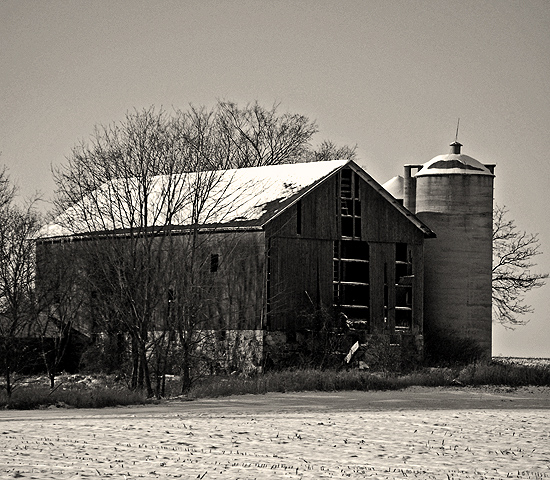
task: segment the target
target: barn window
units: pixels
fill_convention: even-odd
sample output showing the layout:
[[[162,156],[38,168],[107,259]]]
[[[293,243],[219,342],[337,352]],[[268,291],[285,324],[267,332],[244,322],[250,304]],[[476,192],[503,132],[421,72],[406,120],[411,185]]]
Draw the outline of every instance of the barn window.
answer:
[[[219,254],[211,254],[210,263],[210,271],[213,272],[217,272],[219,267]]]
[[[396,309],[395,327],[396,331],[408,331],[412,327],[413,285],[414,277],[412,271],[412,257],[411,252],[406,243],[396,243],[395,250],[395,267]]]
[[[360,185],[359,176],[349,168],[341,170],[340,185],[340,199],[341,235],[348,238],[357,239],[361,239],[361,218]]]
[[[370,286],[369,279],[369,246],[367,242],[344,240],[334,242],[334,276],[333,280],[334,292],[334,306],[341,314],[342,320],[351,328],[369,329]]]

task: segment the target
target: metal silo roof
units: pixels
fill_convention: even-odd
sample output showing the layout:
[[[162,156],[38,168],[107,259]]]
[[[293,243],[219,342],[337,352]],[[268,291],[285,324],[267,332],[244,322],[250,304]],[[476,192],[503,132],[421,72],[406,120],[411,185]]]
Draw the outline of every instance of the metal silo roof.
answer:
[[[404,198],[404,178],[399,175],[392,178],[386,182],[382,186],[395,198],[401,200]]]
[[[479,161],[467,155],[459,153],[451,153],[442,155],[435,157],[423,165],[423,167],[416,173],[415,177],[423,176],[456,174],[465,175],[480,175],[493,176],[490,170]]]

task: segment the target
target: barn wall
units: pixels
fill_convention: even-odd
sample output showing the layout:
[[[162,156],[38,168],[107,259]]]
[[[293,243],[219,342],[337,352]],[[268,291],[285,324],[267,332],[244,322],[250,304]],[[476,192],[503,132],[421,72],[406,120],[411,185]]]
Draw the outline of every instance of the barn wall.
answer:
[[[403,316],[403,312],[397,313],[398,304],[397,298],[398,290],[405,288],[397,286],[399,282],[399,276],[396,272],[397,259],[396,252],[396,244],[406,244],[407,252],[407,258],[410,262],[412,281],[410,308],[412,308],[412,322],[410,328],[410,333],[421,334],[423,323],[423,298],[424,256],[423,252],[424,234],[417,228],[391,204],[372,186],[363,180],[360,191],[362,207],[362,237],[366,239],[370,246],[371,308],[370,314],[371,328],[372,333],[388,333],[392,334],[400,330],[399,314]],[[398,321],[396,330],[396,316]]]
[[[424,293],[425,289],[424,282],[424,271],[425,257],[423,244],[414,244],[410,246],[412,251],[414,283],[413,306],[413,320],[412,333],[416,335],[421,335],[424,331]]]
[[[362,237],[367,241],[372,242],[399,242],[413,244],[423,244],[423,233],[416,228],[410,221],[383,197],[370,185],[366,181],[361,181],[361,200],[363,207]]]
[[[269,253],[270,276],[269,281],[269,319],[268,328],[274,330],[295,330],[303,328],[314,328],[315,319],[310,316],[322,306],[331,307],[333,291],[332,283],[333,269],[332,253],[334,241],[330,240],[278,237],[273,237],[270,242]]]
[[[268,223],[265,228],[267,238],[279,237],[298,238],[327,239],[336,240],[339,234],[338,220],[338,185],[336,176],[320,184],[298,202],[293,204],[287,209]],[[301,219],[301,231],[298,227],[298,219]],[[297,214],[300,209],[301,213]]]
[[[209,234],[204,253],[205,284],[212,284],[212,294],[208,304],[212,328],[219,328],[225,330],[257,330],[263,327],[265,312],[264,306],[265,298],[265,244],[263,232],[235,232],[229,233]],[[218,269],[215,273],[211,271],[212,255],[217,257]]]
[[[269,302],[268,329],[273,330],[298,330],[305,327],[304,312],[312,312],[322,307],[332,314],[336,313],[334,283],[337,267],[335,257],[335,241],[368,242],[369,260],[367,267],[357,266],[369,269],[363,276],[370,284],[368,288],[370,307],[364,319],[371,333],[392,334],[405,331],[403,320],[406,308],[411,309],[408,333],[422,334],[423,292],[423,233],[392,205],[370,184],[358,176],[360,201],[360,237],[342,237],[340,190],[340,178],[338,173],[326,181],[284,212],[266,227],[266,237],[268,242]],[[407,250],[406,258],[411,263],[406,281],[411,282],[410,297],[406,299],[408,307],[403,308],[399,303],[403,303],[402,292],[408,287],[396,286],[400,279],[399,272],[405,267],[397,265],[396,253],[397,243]],[[354,309],[347,309],[345,319],[355,314]],[[342,323],[335,314],[334,324]],[[301,228],[297,225],[301,219]],[[361,320],[361,314],[355,320]]]
[[[403,329],[404,323],[399,321],[397,308],[405,305],[400,305],[397,292],[400,288],[404,289],[408,287],[398,286],[400,276],[397,270],[398,266],[396,258],[396,244],[384,242],[370,242],[370,278],[371,306],[370,311],[371,333],[383,333],[392,334]],[[422,334],[423,328],[423,245],[407,244],[408,257],[411,261],[410,268],[412,286],[410,289],[412,297],[410,300],[411,320],[409,333],[416,334]]]
[[[194,283],[202,298],[194,297],[194,301],[201,306],[201,314],[205,319],[201,328],[256,330],[262,328],[265,314],[265,249],[264,232],[252,232],[206,233],[199,235],[195,247],[191,247],[191,235],[161,236],[150,240],[154,254],[152,280],[157,286],[153,303],[155,308],[153,329],[162,329],[167,315],[178,307],[184,312],[183,304],[188,303],[190,292],[188,285],[193,270]],[[57,277],[68,272],[74,276],[72,295],[79,305],[79,330],[92,334],[98,327],[98,301],[108,297],[108,292],[101,292],[101,285],[110,288],[107,282],[100,277],[108,274],[106,263],[123,254],[130,240],[126,238],[113,238],[96,241],[44,242],[37,244],[37,289],[42,290],[55,287]],[[67,258],[70,262],[76,270],[67,270]],[[119,268],[126,268],[123,261],[118,261]]]
[[[373,333],[391,333],[391,324],[394,324],[394,313],[391,307],[394,303],[394,288],[386,288],[385,281],[394,277],[394,245],[389,243],[371,242],[370,265],[371,292],[370,311],[370,331]]]

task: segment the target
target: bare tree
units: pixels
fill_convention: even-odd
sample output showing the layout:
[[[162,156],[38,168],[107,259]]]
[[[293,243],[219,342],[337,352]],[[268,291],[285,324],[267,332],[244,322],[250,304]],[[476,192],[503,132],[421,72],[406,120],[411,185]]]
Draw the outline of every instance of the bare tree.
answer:
[[[35,295],[38,312],[36,322],[35,334],[39,337],[41,345],[41,354],[50,382],[50,389],[55,388],[55,379],[60,370],[70,371],[76,369],[78,365],[77,359],[81,352],[72,348],[83,339],[75,338],[83,300],[78,289],[79,260],[70,244],[62,244],[57,246],[49,245],[38,248]]]
[[[256,102],[242,108],[232,102],[218,102],[215,110],[216,136],[220,161],[217,167],[232,168],[252,167],[304,161],[304,157],[309,150],[312,136],[318,131],[316,123],[309,120],[306,116],[289,113],[278,114],[279,105],[275,104],[269,109],[264,108]]]
[[[526,323],[526,321],[517,317],[533,312],[532,307],[524,303],[524,295],[533,289],[542,287],[548,277],[548,273],[537,273],[530,270],[537,265],[532,260],[538,255],[543,254],[540,250],[540,241],[537,234],[532,234],[519,230],[514,221],[507,218],[508,210],[503,206],[497,205],[494,210],[493,225],[493,253],[492,286],[493,312],[494,320],[508,328],[512,328]]]
[[[11,182],[7,170],[5,166],[0,170],[0,211],[3,212],[11,205],[15,197],[17,189]]]
[[[207,237],[200,232],[202,225],[223,223],[224,216],[246,201],[245,185],[239,192],[232,187],[231,171],[205,169],[204,165],[212,166],[212,159],[216,159],[215,144],[210,123],[210,115],[203,109],[172,116],[151,109],[129,114],[121,124],[99,127],[89,143],[82,143],[75,148],[66,165],[54,172],[58,188],[57,217],[49,233],[65,236],[78,244],[82,282],[79,288],[82,295],[89,297],[88,308],[97,334],[121,334],[129,337],[132,368],[131,386],[154,393],[150,369],[150,354],[156,349],[156,365],[166,364],[158,354],[167,337],[158,333],[164,330],[167,293],[174,278],[172,264],[186,281],[179,281],[179,298],[183,298],[180,322],[185,321],[185,328],[179,328],[181,347],[186,348],[201,322],[197,313],[204,305],[207,290],[200,273],[205,261],[202,252]]]
[[[357,156],[357,144],[353,147],[345,146],[338,147],[335,143],[329,140],[325,140],[316,148],[310,150],[306,156],[307,161],[320,161],[343,160],[356,160]]]
[[[184,389],[190,387],[194,353],[204,345],[208,322],[221,312],[212,312],[212,304],[228,303],[212,276],[208,275],[213,247],[222,238],[219,234],[209,235],[203,227],[219,225],[254,193],[249,191],[251,185],[234,185],[235,168],[307,161],[311,136],[318,130],[316,124],[302,115],[278,112],[278,104],[266,109],[256,102],[242,108],[231,102],[219,102],[214,108],[194,107],[168,115],[165,111],[152,108],[128,113],[122,123],[97,127],[91,139],[76,146],[64,165],[53,172],[57,187],[56,218],[46,234],[57,237],[60,243],[69,241],[78,252],[79,261],[74,263],[80,272],[77,289],[83,300],[80,308],[90,320],[89,329],[95,337],[120,338],[120,350],[130,350],[131,386],[146,389],[149,396],[162,390],[162,377],[168,369],[178,369],[184,380]],[[355,149],[341,150],[328,141],[321,149],[323,158],[341,152],[353,156]],[[226,235],[223,249],[237,251],[228,246],[229,241]],[[239,284],[233,283],[225,289],[235,289]]]
[[[58,188],[57,208],[59,214],[56,221],[61,233],[84,238],[80,245],[86,282],[81,288],[90,298],[90,308],[94,310],[95,319],[103,324],[96,329],[105,332],[120,329],[130,337],[133,370],[131,385],[136,388],[145,388],[150,396],[153,392],[147,356],[150,336],[156,325],[156,312],[164,286],[163,263],[163,247],[174,216],[189,206],[189,195],[186,175],[180,173],[194,169],[192,162],[197,161],[197,155],[178,119],[171,118],[163,111],[150,110],[128,113],[123,123],[98,128],[89,143],[83,143],[75,148],[66,165],[54,172]]]
[[[36,317],[36,305],[34,295],[34,280],[35,276],[34,247],[33,239],[40,225],[39,218],[34,207],[34,202],[28,202],[23,208],[14,203],[15,190],[11,185],[5,169],[0,172],[0,355],[0,363],[4,377],[6,393],[11,396],[14,386],[14,375],[23,368],[28,366],[29,345],[27,341],[33,334],[34,321]]]

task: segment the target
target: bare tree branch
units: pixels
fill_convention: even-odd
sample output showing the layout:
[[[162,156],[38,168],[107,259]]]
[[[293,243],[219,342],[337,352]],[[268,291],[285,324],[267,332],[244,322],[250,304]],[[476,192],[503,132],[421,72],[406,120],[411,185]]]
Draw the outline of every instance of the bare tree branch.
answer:
[[[326,161],[346,159],[347,160],[356,160],[357,156],[357,144],[353,147],[345,146],[339,147],[333,142],[329,140],[324,140],[316,149],[312,149],[307,155],[307,161]]]
[[[182,374],[184,389],[190,387],[193,353],[205,339],[206,325],[217,319],[228,324],[253,316],[260,309],[251,298],[240,300],[244,295],[235,293],[250,276],[231,276],[229,284],[223,285],[210,273],[213,244],[228,254],[219,261],[219,268],[241,269],[258,239],[252,236],[249,244],[240,245],[237,236],[217,234],[215,241],[201,230],[202,226],[220,224],[258,193],[249,183],[235,186],[235,168],[280,164],[311,160],[326,160],[341,154],[353,158],[356,150],[325,142],[318,153],[312,153],[310,141],[318,126],[303,115],[278,112],[279,104],[266,109],[256,102],[241,108],[233,102],[220,102],[212,109],[192,106],[169,115],[163,110],[148,109],[129,112],[123,122],[97,127],[90,140],[76,145],[66,163],[53,172],[57,186],[56,221],[47,228],[57,229],[57,235],[71,240],[78,271],[82,316],[93,319],[96,335],[120,336],[129,343],[132,367],[132,387],[145,388],[151,396],[155,376],[164,374],[168,365]],[[69,305],[56,307],[59,314],[74,315]],[[258,268],[264,257],[258,256]]]
[[[34,247],[33,239],[40,225],[40,220],[35,208],[35,201],[29,201],[23,206],[16,205],[14,201],[16,189],[11,184],[5,169],[0,172],[0,367],[4,376],[6,390],[9,397],[13,390],[13,376],[25,362],[25,356],[23,338],[29,335],[36,317],[36,308],[34,296],[35,266]]]
[[[494,320],[508,328],[512,328],[527,323],[520,316],[533,312],[532,307],[524,303],[524,295],[531,290],[545,285],[548,274],[533,272],[532,268],[537,266],[533,258],[541,254],[538,234],[532,234],[518,230],[514,221],[507,218],[508,210],[503,206],[497,205],[494,210],[493,223],[493,258],[492,281],[493,314]]]

